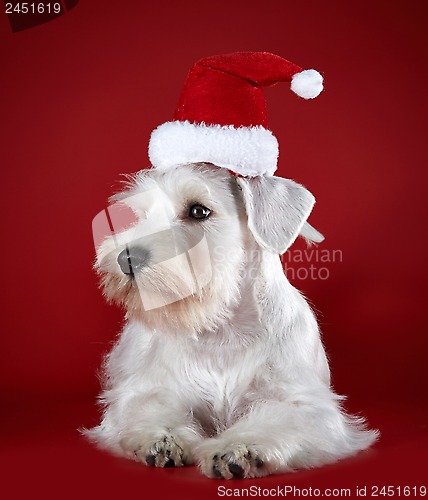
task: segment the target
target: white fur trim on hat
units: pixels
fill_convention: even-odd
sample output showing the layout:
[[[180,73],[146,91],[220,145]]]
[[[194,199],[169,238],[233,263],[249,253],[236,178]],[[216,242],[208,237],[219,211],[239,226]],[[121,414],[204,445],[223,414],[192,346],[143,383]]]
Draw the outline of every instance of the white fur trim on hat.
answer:
[[[273,175],[277,167],[278,149],[278,144],[277,140],[270,131],[260,126],[254,127],[240,127],[198,124],[194,124],[187,121],[174,121],[162,124],[152,132],[149,145],[149,157],[153,166],[160,169],[164,169],[183,164],[201,162],[212,163],[220,167],[226,168],[242,176],[253,177],[265,174]]]
[[[317,71],[313,69],[305,70],[295,74],[292,78],[291,83],[291,90],[301,97],[305,99],[312,99],[316,97],[320,94],[323,89],[323,78],[321,74]]]

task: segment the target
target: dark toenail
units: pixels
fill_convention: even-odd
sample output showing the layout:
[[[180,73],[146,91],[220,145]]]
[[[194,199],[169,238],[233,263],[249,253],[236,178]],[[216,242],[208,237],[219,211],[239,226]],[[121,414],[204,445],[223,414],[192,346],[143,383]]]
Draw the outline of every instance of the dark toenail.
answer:
[[[164,468],[171,468],[175,467],[175,463],[173,459],[171,458],[169,458],[166,463],[165,462]]]
[[[213,465],[213,468],[212,468],[214,476],[218,478],[220,478],[222,479],[223,477],[219,469],[218,465]]]
[[[242,479],[244,476],[244,472],[243,468],[239,465],[235,463],[231,463],[233,464],[229,464],[229,469],[230,471],[236,479],[237,478]]]
[[[153,455],[147,455],[146,457],[146,461],[147,465],[151,466],[155,466],[155,456]]]
[[[259,468],[263,466],[264,465],[264,461],[261,459],[257,457],[256,456],[255,463],[257,468]]]

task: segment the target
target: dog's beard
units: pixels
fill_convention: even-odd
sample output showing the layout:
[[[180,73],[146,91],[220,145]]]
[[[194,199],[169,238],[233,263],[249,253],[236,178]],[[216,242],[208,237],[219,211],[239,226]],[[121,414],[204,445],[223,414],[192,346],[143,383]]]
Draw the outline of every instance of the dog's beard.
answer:
[[[178,273],[161,271],[154,268],[138,272],[132,277],[107,272],[99,271],[101,278],[101,286],[108,301],[117,303],[125,308],[127,318],[137,320],[154,330],[167,332],[169,334],[181,334],[185,333],[196,336],[202,331],[212,330],[229,315],[231,310],[238,304],[240,297],[240,278],[243,273],[243,266],[231,266],[228,274],[229,280],[224,280],[225,273],[214,273],[204,287],[194,286],[194,277],[182,272]]]

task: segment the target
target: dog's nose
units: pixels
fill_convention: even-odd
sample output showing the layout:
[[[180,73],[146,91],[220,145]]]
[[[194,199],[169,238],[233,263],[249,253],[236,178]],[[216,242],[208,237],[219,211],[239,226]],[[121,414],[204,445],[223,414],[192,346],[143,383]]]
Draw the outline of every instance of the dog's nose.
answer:
[[[117,261],[122,271],[125,275],[129,275],[133,276],[135,272],[142,268],[147,264],[149,256],[149,252],[145,249],[141,247],[127,247],[120,252],[117,258]]]

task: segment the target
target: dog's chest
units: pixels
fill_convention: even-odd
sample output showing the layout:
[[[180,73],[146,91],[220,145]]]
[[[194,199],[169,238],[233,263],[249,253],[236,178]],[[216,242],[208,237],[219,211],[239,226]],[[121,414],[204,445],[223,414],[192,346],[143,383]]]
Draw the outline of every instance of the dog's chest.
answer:
[[[255,323],[252,332],[246,336],[241,332],[234,331],[241,341],[226,342],[225,337],[213,336],[208,340],[194,340],[162,335],[142,336],[137,329],[129,331],[134,342],[125,342],[127,349],[123,356],[119,356],[121,366],[126,366],[130,380],[136,392],[150,392],[161,387],[180,405],[190,410],[206,429],[213,428],[213,432],[230,425],[239,418],[252,401],[265,397],[269,387],[269,352]]]
[[[240,349],[229,346],[225,346],[214,351],[202,349],[191,350],[183,354],[180,364],[175,367],[181,381],[180,395],[186,402],[197,418],[205,428],[213,427],[216,433],[220,428],[229,426],[240,417],[250,402],[260,398],[265,384],[261,376],[263,372],[262,367],[265,363],[262,353],[252,345]]]

